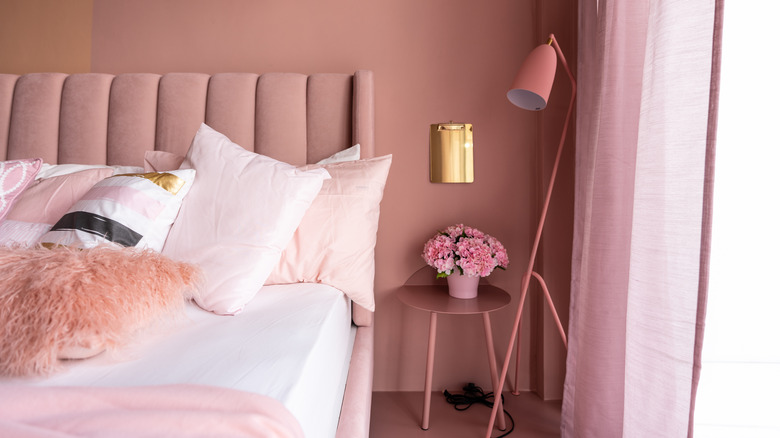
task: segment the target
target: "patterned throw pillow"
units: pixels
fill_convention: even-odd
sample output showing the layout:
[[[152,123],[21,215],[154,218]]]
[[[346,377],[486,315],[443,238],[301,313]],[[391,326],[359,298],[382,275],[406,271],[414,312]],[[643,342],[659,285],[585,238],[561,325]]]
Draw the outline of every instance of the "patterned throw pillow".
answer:
[[[46,245],[59,245],[89,248],[106,243],[127,247],[150,248],[161,252],[171,226],[179,211],[182,201],[189,191],[195,176],[195,169],[175,170],[176,171],[118,175],[102,180],[94,186],[55,223],[51,230],[41,237],[40,242]]]
[[[27,159],[21,160],[4,161],[0,162],[0,222],[4,219],[16,199],[34,179],[40,168],[42,163],[42,159]]]

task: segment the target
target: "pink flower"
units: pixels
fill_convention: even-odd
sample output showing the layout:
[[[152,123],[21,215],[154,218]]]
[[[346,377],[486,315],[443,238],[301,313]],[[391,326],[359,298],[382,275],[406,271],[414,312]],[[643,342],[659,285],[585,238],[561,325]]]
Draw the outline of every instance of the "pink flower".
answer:
[[[464,232],[464,228],[466,228],[461,224],[457,225],[453,225],[446,228],[441,234],[445,234],[452,237],[460,236],[465,233]]]
[[[506,250],[499,241],[475,228],[458,224],[450,226],[427,241],[424,246],[422,256],[427,264],[437,269],[437,277],[445,277],[453,273],[456,269],[464,275],[472,277],[484,277],[489,275],[496,267],[504,269],[508,266],[509,260]]]
[[[454,255],[455,241],[448,236],[440,234],[429,240],[425,245],[423,251],[423,257],[429,265],[437,269],[439,273],[443,273],[450,274],[455,265]]]
[[[468,237],[473,237],[479,239],[485,239],[485,234],[478,230],[479,229],[469,227],[465,227],[464,230],[464,234]]]
[[[506,268],[508,267],[509,261],[508,255],[506,250],[502,244],[498,240],[491,236],[487,236],[487,242],[491,249],[492,254],[495,259],[497,267]]]

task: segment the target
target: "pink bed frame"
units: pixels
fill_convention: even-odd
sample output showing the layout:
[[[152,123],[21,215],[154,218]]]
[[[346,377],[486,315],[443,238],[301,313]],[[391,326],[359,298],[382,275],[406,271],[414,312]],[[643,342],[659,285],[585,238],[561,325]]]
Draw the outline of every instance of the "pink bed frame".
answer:
[[[363,159],[374,156],[374,92],[372,71],[358,71],[353,74],[223,73],[212,75],[198,73],[140,74],[85,74],[37,73],[20,76],[0,73],[0,160],[41,157],[47,163],[130,165],[142,166],[144,153],[149,150],[160,150],[185,155],[197,128],[204,122],[247,149],[296,165],[315,162],[359,142]],[[368,437],[373,373],[373,313],[353,304],[353,322],[358,326],[337,434],[339,438]]]

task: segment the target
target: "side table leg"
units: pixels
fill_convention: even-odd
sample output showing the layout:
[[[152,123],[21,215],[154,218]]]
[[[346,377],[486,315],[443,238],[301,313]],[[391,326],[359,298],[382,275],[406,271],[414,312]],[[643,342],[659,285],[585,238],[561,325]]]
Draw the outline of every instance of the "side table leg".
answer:
[[[434,361],[437,326],[437,312],[431,312],[430,317],[429,334],[426,369],[425,379],[424,400],[422,423],[421,428],[424,430],[428,430],[429,426],[430,410],[432,383],[432,378]]]
[[[496,359],[491,324],[489,314],[488,312],[483,312],[483,317],[489,365],[494,395],[494,403],[498,404],[497,412],[499,413],[497,419],[497,425],[500,430],[506,430],[506,423],[503,409],[501,396],[503,388],[499,388],[499,383]]]

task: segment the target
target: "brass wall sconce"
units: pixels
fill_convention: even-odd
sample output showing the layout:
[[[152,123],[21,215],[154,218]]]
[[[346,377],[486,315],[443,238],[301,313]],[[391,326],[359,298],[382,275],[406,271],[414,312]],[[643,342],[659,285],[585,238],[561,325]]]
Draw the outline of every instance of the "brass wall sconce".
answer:
[[[473,128],[471,124],[451,123],[430,124],[429,158],[430,164],[430,182],[435,183],[470,183],[474,182],[473,157]]]

